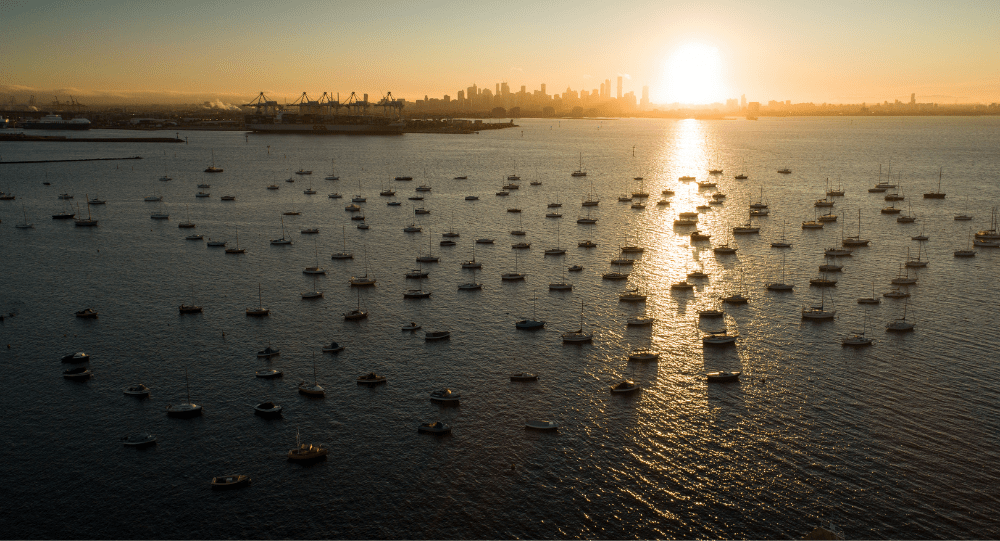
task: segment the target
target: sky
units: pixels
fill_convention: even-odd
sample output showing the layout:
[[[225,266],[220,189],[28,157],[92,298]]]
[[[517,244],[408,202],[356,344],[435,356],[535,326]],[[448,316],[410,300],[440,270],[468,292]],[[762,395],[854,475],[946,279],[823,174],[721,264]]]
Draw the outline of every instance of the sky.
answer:
[[[625,93],[649,85],[652,102],[708,103],[745,94],[749,101],[787,100],[820,103],[906,101],[916,92],[918,102],[957,103],[1000,103],[1000,0],[827,2],[760,0],[756,2],[590,0],[477,2],[471,1],[274,1],[236,0],[90,1],[0,0],[0,95],[36,93],[47,102],[52,94],[88,99],[117,98],[158,102],[244,101],[263,91],[272,99],[293,100],[305,90],[314,99],[324,92],[369,94],[372,100],[387,94],[410,100],[451,95],[473,84],[491,89],[500,81],[532,91],[546,83],[548,93],[598,88],[602,81],[622,76]],[[677,51],[701,51],[700,56],[677,59]]]

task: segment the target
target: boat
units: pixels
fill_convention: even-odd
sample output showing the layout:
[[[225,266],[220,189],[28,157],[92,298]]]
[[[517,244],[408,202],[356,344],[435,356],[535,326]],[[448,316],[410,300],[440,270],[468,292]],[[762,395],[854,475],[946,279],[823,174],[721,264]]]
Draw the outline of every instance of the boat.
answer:
[[[582,300],[581,302],[580,325],[579,330],[566,332],[561,335],[562,341],[564,343],[585,343],[592,342],[593,338],[593,332],[584,332],[584,326],[583,313],[584,305]]]
[[[567,251],[559,246],[560,232],[560,228],[557,222],[557,240],[556,247],[552,247],[545,250],[544,253],[545,256],[554,255],[564,255]]]
[[[538,380],[538,375],[531,373],[521,372],[521,373],[510,374],[510,381],[515,382],[529,382]]]
[[[333,199],[338,199],[343,198],[343,195],[337,192],[333,192],[328,195],[328,198]]]
[[[688,175],[686,175],[678,177],[678,180],[685,182],[695,181],[697,177]]]
[[[427,292],[420,289],[411,289],[403,292],[403,299],[416,299],[429,298],[432,292]]]
[[[203,409],[201,405],[196,405],[191,402],[190,395],[187,369],[185,369],[185,382],[187,401],[186,403],[178,404],[177,405],[171,404],[166,406],[166,411],[169,416],[173,417],[188,418],[201,415]]]
[[[909,277],[909,267],[901,263],[900,266],[900,270],[896,278],[892,278],[891,283],[895,285],[911,285],[917,283],[917,277]],[[906,269],[904,277],[904,268]]]
[[[179,307],[179,313],[182,314],[203,313],[203,307],[196,305],[191,305],[181,304]]]
[[[211,184],[201,183],[197,185],[197,188],[202,189],[206,189],[211,187]]]
[[[545,321],[537,320],[536,311],[536,298],[533,294],[533,315],[531,319],[526,318],[515,322],[515,328],[527,330],[535,330],[543,328],[545,324]]]
[[[344,350],[346,346],[340,345],[338,342],[334,341],[327,345],[322,346],[322,353],[337,353]]]
[[[927,266],[928,262],[927,260],[923,260],[921,256],[922,254],[922,245],[918,245],[918,256],[914,259],[910,257],[909,252],[909,247],[907,250],[907,260],[905,263],[906,267],[918,268],[922,268]]]
[[[329,180],[334,181],[339,180],[339,176],[336,175],[335,168],[335,162],[332,158],[331,161],[331,174],[325,177],[324,180]]]
[[[702,337],[703,346],[727,346],[734,345],[739,335],[729,335],[725,329],[721,331],[709,331],[706,335]]]
[[[269,344],[266,348],[256,353],[256,358],[264,358],[269,359],[280,354],[280,350],[273,348]]]
[[[874,292],[875,286],[873,280],[872,285],[872,296],[869,298],[858,298],[857,301],[858,304],[880,304],[880,299],[876,297]]]
[[[351,321],[355,321],[367,318],[368,316],[368,312],[362,310],[360,306],[360,289],[356,291],[358,291],[358,301],[356,309],[355,309],[343,314],[345,320]]]
[[[713,247],[713,253],[717,255],[728,255],[735,254],[737,250],[737,247],[734,247],[729,244],[729,240],[727,237],[727,242]]]
[[[964,250],[957,250],[953,253],[955,257],[974,257],[977,253],[972,249],[973,243],[973,235],[970,227],[969,233],[970,237],[968,249]]]
[[[398,201],[389,201],[388,203],[387,201],[387,206],[401,206],[402,203]]]
[[[396,181],[411,181],[414,179],[410,176],[397,176],[393,178]]]
[[[303,273],[311,275],[326,275],[326,270],[318,265],[318,244],[314,245],[315,261],[314,266],[304,268]]]
[[[186,206],[186,221],[178,223],[178,228],[192,228],[196,227],[196,224],[190,221],[189,214],[189,208],[190,207]]]
[[[593,191],[593,183],[591,180],[591,186],[590,191],[587,198],[582,203],[582,207],[594,207],[599,205],[599,198],[595,198]]]
[[[847,337],[844,337],[841,342],[843,347],[858,347],[869,346],[873,344],[873,339],[866,336],[866,332],[868,316],[866,312],[865,317],[864,326],[860,332],[856,332]]]
[[[427,255],[422,255],[417,257],[416,260],[418,263],[427,262],[435,262],[435,263],[439,261],[439,257],[433,256],[432,251],[431,235],[428,235],[428,246],[429,250]]]
[[[296,432],[296,447],[288,451],[287,455],[287,459],[294,462],[307,462],[327,459],[326,458],[329,452],[326,448],[321,445],[303,444],[300,441],[298,429]]]
[[[915,324],[906,321],[906,314],[907,306],[905,303],[903,316],[887,324],[886,329],[887,332],[909,332],[914,330]]]
[[[88,379],[92,376],[92,372],[86,367],[79,367],[75,368],[64,370],[62,374],[65,379],[76,380],[81,380]]]
[[[60,130],[89,130],[91,127],[91,122],[84,118],[76,118],[69,120],[64,120],[61,115],[54,114],[50,114],[44,116],[37,120],[31,120],[22,122],[21,127],[25,129]]]
[[[269,315],[269,309],[262,307],[261,289],[260,282],[258,285],[258,290],[259,304],[257,308],[252,308],[248,307],[244,310],[247,316],[251,316],[260,317]]]
[[[594,248],[598,245],[590,240],[585,240],[587,241],[582,241],[578,243],[578,247],[587,248]]]
[[[486,238],[480,238],[475,241],[478,244],[492,244],[494,243],[494,239]]]
[[[625,394],[635,392],[641,390],[641,385],[629,379],[626,379],[610,387],[610,393]]]
[[[349,280],[349,282],[352,287],[372,287],[376,285],[377,281],[374,276],[369,276],[369,269],[367,256],[367,252],[365,250],[365,273],[362,277],[352,276]]]
[[[785,234],[785,228],[788,223],[783,221],[782,236],[780,241],[772,242],[770,247],[777,248],[791,248],[791,244],[787,242]]]
[[[383,384],[387,381],[385,376],[379,375],[371,371],[370,373],[360,376],[356,380],[358,385],[376,385]]]
[[[448,339],[450,338],[450,331],[425,331],[425,341],[436,341]]]
[[[700,318],[710,318],[723,317],[725,314],[723,310],[717,309],[702,309],[704,310],[699,310],[698,314]]]
[[[214,150],[212,150],[212,165],[205,169],[204,172],[209,173],[219,173],[223,172],[223,169],[215,166],[214,155]]]
[[[897,223],[912,223],[916,221],[916,217],[912,213],[911,207],[908,205],[907,214],[900,216],[896,219]]]
[[[211,194],[208,192],[199,191],[196,195],[196,198],[205,198],[210,197]]]
[[[61,361],[65,363],[75,363],[88,362],[90,358],[90,355],[84,352],[76,352],[61,357]]]
[[[690,239],[692,242],[703,241],[707,241],[711,239],[711,234],[705,233],[698,230],[690,232]]]
[[[75,226],[80,227],[93,227],[98,225],[98,220],[91,217],[90,206],[89,199],[88,197],[87,205],[88,215],[86,219],[81,218],[77,218],[74,220]]]
[[[454,180],[467,180],[468,178],[468,176],[464,175],[462,176],[457,176],[452,179]]]
[[[558,430],[558,424],[552,421],[538,420],[530,420],[525,422],[525,429],[529,430],[546,431],[554,431]]]
[[[430,401],[435,403],[446,404],[456,404],[460,401],[461,395],[452,391],[452,390],[446,388],[441,390],[434,391],[430,393]]]
[[[33,229],[35,224],[28,223],[26,217],[26,211],[22,202],[22,214],[25,221],[21,224],[16,224],[15,227],[19,229]]]
[[[638,317],[627,318],[626,322],[626,326],[645,327],[650,327],[655,322],[655,318],[651,317],[636,316]]]
[[[661,357],[659,353],[653,351],[648,348],[638,348],[629,354],[628,359],[629,361],[642,362],[657,361]]]
[[[911,240],[920,241],[925,241],[929,240],[929,236],[928,236],[924,233],[924,229],[923,224],[921,228],[921,232],[919,235],[911,237]]]
[[[893,287],[890,291],[883,294],[883,297],[890,298],[908,298],[911,296],[909,292],[901,290],[899,287]]]
[[[280,417],[281,415],[282,407],[271,401],[265,401],[254,406],[254,414],[265,417]]]
[[[504,281],[521,281],[525,279],[526,275],[523,273],[518,272],[518,252],[514,251],[515,259],[515,268],[513,272],[508,271],[508,272],[501,274],[501,279]]]
[[[235,229],[236,235],[236,248],[225,248],[225,254],[244,254],[246,250],[239,247],[238,227],[237,225]],[[209,245],[213,245],[213,243],[209,243]],[[223,247],[225,244],[223,242]]]
[[[858,235],[851,237],[847,237],[842,239],[842,246],[847,247],[855,247],[868,246],[871,240],[862,239],[860,235],[861,231],[861,210],[859,207],[858,214],[859,226],[858,231]]]
[[[91,308],[86,308],[82,310],[75,312],[75,316],[79,318],[85,318],[96,319],[98,316],[98,312]]]
[[[647,300],[647,295],[641,293],[638,288],[631,288],[633,289],[628,289],[623,292],[619,294],[619,301],[626,302],[643,302]]]
[[[791,170],[787,168],[785,168],[777,170],[777,173],[782,174],[791,174]]]
[[[214,490],[222,490],[248,487],[252,481],[250,477],[246,475],[229,475],[223,476],[213,477],[211,481],[211,488]]]
[[[782,276],[780,282],[770,283],[766,284],[766,289],[773,291],[789,291],[793,290],[794,285],[785,283],[785,257],[783,252],[782,271]]]
[[[155,435],[147,433],[141,433],[139,434],[135,434],[122,437],[121,440],[124,446],[137,448],[149,446],[155,444],[157,440]]]
[[[482,284],[475,281],[475,274],[477,267],[470,267],[473,271],[473,279],[471,282],[463,283],[458,285],[458,290],[482,290]],[[463,263],[463,269],[465,266]],[[475,264],[479,265],[478,263]]]
[[[580,154],[580,160],[579,165],[577,170],[571,173],[572,178],[573,177],[583,177],[587,176],[587,172],[585,172],[582,168],[582,151]]]
[[[419,433],[442,434],[450,434],[452,430],[451,426],[439,421],[432,423],[424,423],[418,426],[417,429]]]
[[[410,322],[409,324],[402,327],[403,332],[404,331],[415,331],[420,329],[421,327],[422,326],[414,322]]]
[[[717,383],[738,382],[741,372],[718,371],[716,372],[711,372],[706,374],[706,378],[709,383]]]
[[[325,390],[318,383],[317,370],[315,361],[315,357],[313,354],[314,374],[314,381],[311,385],[304,381],[300,381],[297,387],[300,394],[311,396],[325,396]]]
[[[817,320],[829,320],[834,319],[837,310],[831,310],[825,309],[825,289],[821,289],[821,303],[819,306],[803,307],[801,313],[802,319]]]
[[[894,201],[891,206],[883,207],[880,212],[883,214],[899,214],[902,209],[895,207]]]
[[[268,379],[282,377],[283,373],[281,371],[273,369],[269,369],[265,370],[260,370],[255,372],[255,377],[259,378]]]
[[[584,267],[581,265],[573,265],[568,268],[568,271],[573,272],[579,272],[584,270]]]
[[[270,245],[289,245],[293,244],[292,240],[286,236],[283,224],[283,218],[281,218],[281,227],[282,235],[280,239],[274,239],[270,240]]]
[[[465,200],[470,201],[475,201],[479,200],[479,197],[477,196],[471,195],[465,197]]]
[[[462,262],[461,268],[466,269],[477,269],[482,268],[482,263],[477,261],[475,255],[475,242],[473,245],[473,255],[472,259]]]
[[[821,278],[813,278],[809,280],[810,285],[820,287],[835,287],[838,281],[827,278],[825,272]]]
[[[318,234],[320,229],[316,228],[305,228],[301,230],[300,229],[300,234]]]

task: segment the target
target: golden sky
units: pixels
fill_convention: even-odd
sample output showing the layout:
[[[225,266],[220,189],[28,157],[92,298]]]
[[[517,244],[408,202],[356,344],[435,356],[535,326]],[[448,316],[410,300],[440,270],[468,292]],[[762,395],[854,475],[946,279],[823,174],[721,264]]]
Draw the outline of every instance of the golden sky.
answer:
[[[598,88],[602,81],[623,76],[626,93],[648,85],[653,103],[680,101],[707,103],[746,94],[748,101],[783,100],[840,103],[904,100],[916,92],[919,102],[1000,102],[1000,1],[824,2],[615,1],[503,2],[404,2],[114,1],[66,2],[1,0],[0,93],[49,91],[86,97],[103,94],[183,101],[248,99],[263,90],[273,99],[295,99],[301,92],[368,93],[375,99],[388,91],[407,100],[452,95],[474,83],[491,89],[504,80],[516,91],[524,84],[530,92],[545,82],[548,93]]]

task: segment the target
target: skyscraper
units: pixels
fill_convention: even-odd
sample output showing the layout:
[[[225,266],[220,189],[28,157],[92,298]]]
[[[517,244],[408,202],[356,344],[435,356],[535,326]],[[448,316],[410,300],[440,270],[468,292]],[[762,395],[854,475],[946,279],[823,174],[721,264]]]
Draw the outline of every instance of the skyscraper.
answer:
[[[617,81],[617,99],[622,99],[623,93],[622,88],[623,78],[622,76],[618,76]]]
[[[604,99],[610,99],[611,95],[611,83],[610,79],[606,79],[604,84],[605,90],[605,94],[601,97]]]

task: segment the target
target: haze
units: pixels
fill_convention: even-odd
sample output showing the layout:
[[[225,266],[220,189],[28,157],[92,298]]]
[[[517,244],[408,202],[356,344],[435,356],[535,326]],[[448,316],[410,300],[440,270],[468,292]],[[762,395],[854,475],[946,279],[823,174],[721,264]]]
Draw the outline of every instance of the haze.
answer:
[[[1000,56],[996,47],[1000,28],[1000,5],[995,1],[935,2],[692,2],[648,1],[500,2],[483,5],[473,2],[191,2],[0,2],[4,36],[0,67],[0,94],[71,94],[82,97],[184,102],[220,99],[238,102],[264,91],[275,99],[293,99],[305,90],[311,94],[360,92],[379,97],[388,91],[407,101],[452,94],[474,83],[490,87],[500,81],[534,90],[544,83],[550,91],[597,89],[604,80],[623,76],[626,93],[648,84],[652,103],[710,103],[745,94],[749,100],[790,100],[797,102],[857,103],[908,98],[914,92],[924,101],[967,103],[1000,101]],[[676,58],[678,51],[693,51],[716,55]]]

